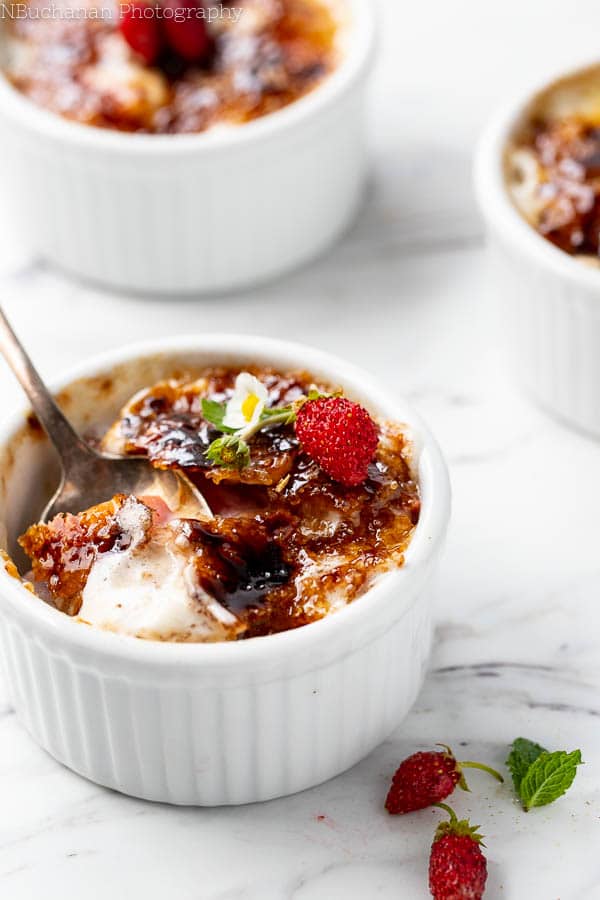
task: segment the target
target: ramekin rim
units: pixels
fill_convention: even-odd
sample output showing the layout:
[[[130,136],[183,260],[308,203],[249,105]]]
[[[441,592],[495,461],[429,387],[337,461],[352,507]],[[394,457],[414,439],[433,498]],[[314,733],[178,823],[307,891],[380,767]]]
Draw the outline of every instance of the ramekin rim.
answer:
[[[148,641],[124,635],[118,635],[74,621],[42,602],[28,591],[0,565],[0,603],[8,593],[11,604],[34,625],[38,624],[67,644],[92,648],[106,656],[170,665],[180,662],[190,665],[243,665],[251,660],[266,658],[271,649],[275,655],[325,640],[341,629],[355,627],[369,617],[369,610],[384,601],[384,595],[400,590],[405,582],[409,585],[413,572],[428,564],[435,555],[445,536],[450,512],[450,486],[446,465],[436,441],[426,425],[409,404],[382,388],[378,381],[358,367],[336,356],[308,345],[258,336],[213,333],[204,335],[174,337],[156,341],[139,342],[95,356],[64,373],[53,387],[58,389],[79,378],[91,377],[98,372],[135,358],[175,352],[229,352],[240,346],[245,351],[266,359],[288,357],[291,365],[301,365],[311,369],[340,373],[340,381],[364,385],[364,392],[387,409],[393,410],[400,406],[410,414],[406,422],[419,444],[419,474],[427,485],[420,519],[406,554],[406,565],[382,575],[366,593],[341,610],[307,626],[245,641],[201,644]],[[23,410],[0,424],[0,448],[23,424]]]
[[[165,155],[209,154],[248,146],[285,132],[325,110],[351,89],[369,68],[373,60],[376,41],[375,14],[370,0],[342,0],[352,5],[352,21],[349,28],[351,38],[348,49],[334,71],[312,90],[285,107],[241,125],[222,130],[213,130],[192,134],[163,135],[127,133],[112,129],[103,129],[69,120],[36,104],[13,87],[0,69],[0,109],[15,117],[32,131],[72,146],[86,149],[93,148],[101,152],[153,158]]]
[[[600,272],[586,266],[576,258],[561,250],[537,232],[524,218],[511,200],[506,184],[504,164],[506,150],[512,131],[537,95],[560,80],[579,74],[592,67],[600,65],[600,59],[592,61],[574,63],[557,71],[553,76],[537,80],[529,87],[501,105],[492,116],[479,137],[475,154],[474,169],[474,186],[479,206],[488,224],[498,229],[505,240],[562,278],[592,291],[600,291]]]

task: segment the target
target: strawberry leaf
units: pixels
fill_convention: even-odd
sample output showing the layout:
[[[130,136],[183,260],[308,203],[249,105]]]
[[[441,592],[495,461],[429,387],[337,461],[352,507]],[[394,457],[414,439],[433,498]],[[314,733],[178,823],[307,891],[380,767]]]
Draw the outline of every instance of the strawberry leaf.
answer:
[[[202,398],[202,414],[204,419],[215,427],[219,431],[229,434],[235,430],[223,425],[223,421],[226,413],[226,403],[213,400],[206,398]]]
[[[524,738],[517,738],[513,743],[506,764],[510,771],[512,776],[516,792],[519,793],[521,783],[531,765],[543,753],[548,751],[539,744]]]
[[[546,805],[551,803],[560,797],[570,788],[576,775],[577,768],[582,762],[580,749],[569,753],[564,751],[542,752],[530,766],[522,780],[518,791],[526,812],[532,808]]]

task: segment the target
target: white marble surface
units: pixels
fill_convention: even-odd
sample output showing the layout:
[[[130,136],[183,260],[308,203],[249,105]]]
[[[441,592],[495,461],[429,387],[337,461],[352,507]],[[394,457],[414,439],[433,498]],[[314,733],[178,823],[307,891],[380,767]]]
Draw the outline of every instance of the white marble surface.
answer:
[[[569,795],[551,807],[524,815],[506,790],[476,773],[471,776],[472,794],[456,796],[456,809],[480,822],[487,838],[490,875],[487,896],[509,900],[593,900],[600,897],[600,863],[593,851],[599,840],[600,691],[600,451],[597,444],[558,425],[528,405],[513,390],[502,367],[481,230],[468,183],[472,142],[490,106],[505,94],[578,53],[585,59],[596,53],[600,11],[593,0],[566,5],[555,0],[403,4],[382,0],[383,32],[381,58],[372,92],[373,183],[360,221],[335,251],[312,267],[259,291],[211,300],[145,300],[114,296],[71,282],[34,261],[11,237],[10,223],[0,218],[2,301],[48,377],[91,354],[131,339],[198,330],[228,330],[292,337],[348,355],[412,398],[438,435],[450,465],[455,499],[450,539],[436,596],[437,638],[430,674],[413,712],[393,737],[356,768],[326,785],[291,798],[241,809],[193,810],[150,805],[103,790],[66,771],[35,746],[15,721],[0,683],[0,893],[11,900],[182,897],[197,900],[347,900],[425,898],[428,849],[437,814],[429,810],[400,820],[382,811],[388,782],[398,762],[411,751],[445,740],[466,756],[502,766],[510,740],[521,733],[554,748],[582,748],[586,763]],[[4,366],[0,367],[0,387],[5,408],[21,399]]]

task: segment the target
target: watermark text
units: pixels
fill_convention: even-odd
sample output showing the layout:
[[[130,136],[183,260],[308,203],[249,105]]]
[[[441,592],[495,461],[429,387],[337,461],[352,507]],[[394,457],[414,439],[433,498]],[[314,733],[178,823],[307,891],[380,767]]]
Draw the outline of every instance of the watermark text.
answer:
[[[76,20],[80,19],[101,20],[111,20],[119,17],[169,19],[180,22],[190,19],[203,19],[209,24],[220,19],[230,20],[237,23],[243,14],[243,8],[220,4],[185,6],[185,0],[178,7],[164,7],[157,3],[120,3],[115,6],[68,6],[51,3],[30,5],[24,2],[8,2],[8,0],[0,0],[0,19],[20,20],[24,19],[41,20]]]

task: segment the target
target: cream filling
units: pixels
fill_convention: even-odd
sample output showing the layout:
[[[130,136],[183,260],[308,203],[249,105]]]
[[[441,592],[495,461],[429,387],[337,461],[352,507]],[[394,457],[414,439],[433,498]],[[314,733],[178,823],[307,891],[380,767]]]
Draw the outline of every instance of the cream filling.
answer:
[[[235,636],[238,622],[235,617],[197,584],[193,562],[172,543],[160,543],[151,541],[145,546],[118,552],[110,552],[99,556],[92,567],[83,593],[79,619],[97,627],[137,637],[162,640],[210,641],[222,640]]]
[[[534,152],[526,148],[517,148],[510,153],[509,160],[509,188],[513,201],[519,210],[531,225],[537,226],[545,203],[540,195],[540,186],[543,180],[543,174]]]

